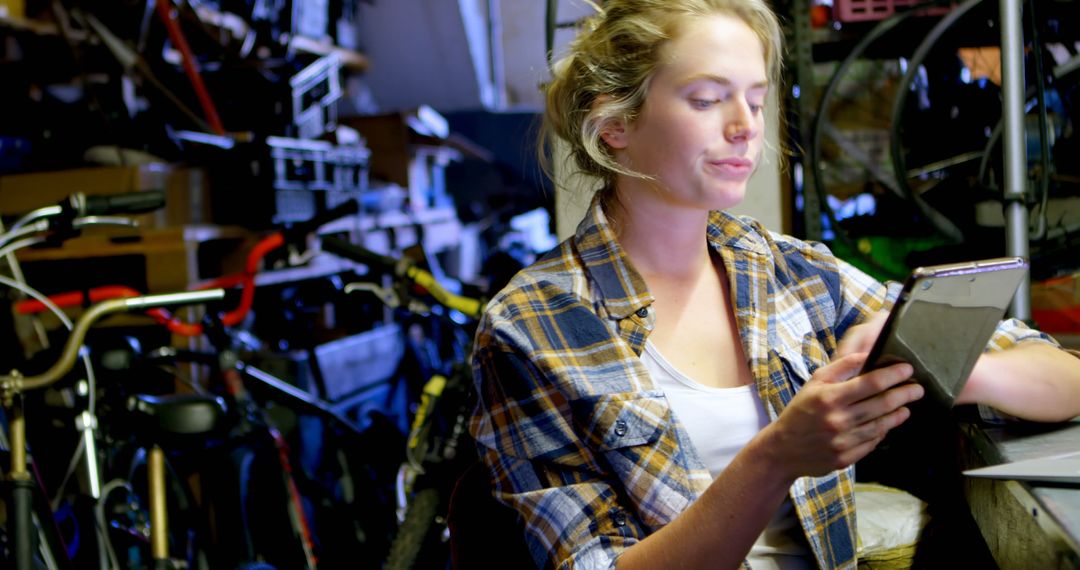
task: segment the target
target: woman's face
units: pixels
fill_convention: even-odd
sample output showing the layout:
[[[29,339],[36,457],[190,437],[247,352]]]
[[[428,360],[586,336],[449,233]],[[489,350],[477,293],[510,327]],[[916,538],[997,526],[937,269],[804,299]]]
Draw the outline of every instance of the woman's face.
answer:
[[[632,170],[653,176],[660,184],[659,199],[674,206],[702,209],[723,209],[736,205],[743,199],[747,181],[755,169],[762,151],[764,124],[763,108],[767,97],[768,79],[762,43],[741,19],[724,15],[713,15],[684,22],[678,35],[661,49],[661,62],[653,78],[641,112],[635,121],[605,134],[605,141],[613,148],[616,158]],[[639,196],[626,196],[630,202]]]

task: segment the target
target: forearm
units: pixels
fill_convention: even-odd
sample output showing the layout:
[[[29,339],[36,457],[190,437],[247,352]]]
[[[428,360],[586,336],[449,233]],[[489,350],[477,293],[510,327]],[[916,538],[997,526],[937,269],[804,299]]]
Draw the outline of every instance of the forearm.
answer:
[[[1067,420],[1080,414],[1080,359],[1049,344],[1038,342],[1027,342],[1002,351],[986,353],[978,360],[966,386],[957,399],[957,403],[982,403],[1014,416],[1028,420],[1050,422]]]
[[[758,437],[747,445],[701,497],[671,523],[625,551],[618,560],[618,570],[665,568],[687,569],[696,568],[738,568],[787,495],[793,479],[781,474],[783,469],[773,468],[775,460],[770,458],[764,438]]]

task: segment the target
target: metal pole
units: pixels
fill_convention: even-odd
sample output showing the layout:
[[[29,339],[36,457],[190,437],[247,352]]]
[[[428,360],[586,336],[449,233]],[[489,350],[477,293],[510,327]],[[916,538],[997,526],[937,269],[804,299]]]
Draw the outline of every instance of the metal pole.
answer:
[[[800,89],[797,97],[792,93],[788,93],[788,97],[794,97],[798,118],[798,141],[805,150],[812,138],[814,117],[817,111],[817,102],[813,88],[814,64],[812,48],[812,28],[810,20],[811,1],[807,0],[793,0],[791,4],[791,26],[788,28],[796,80]],[[814,177],[810,172],[809,157],[801,157],[802,179],[803,216],[801,237],[811,240],[821,240],[824,236],[824,229],[822,223],[822,207]]]
[[[1027,191],[1027,175],[1026,138],[1024,126],[1025,80],[1023,53],[1023,33],[1022,28],[1023,8],[1021,0],[1000,0],[1001,57],[1002,61],[1004,177],[1002,182],[1005,210],[1007,255],[1029,258],[1028,236],[1029,226],[1029,215],[1025,199]],[[1031,316],[1030,301],[1030,275],[1026,275],[1022,281],[1012,303],[1010,315],[1019,319],[1029,321]]]

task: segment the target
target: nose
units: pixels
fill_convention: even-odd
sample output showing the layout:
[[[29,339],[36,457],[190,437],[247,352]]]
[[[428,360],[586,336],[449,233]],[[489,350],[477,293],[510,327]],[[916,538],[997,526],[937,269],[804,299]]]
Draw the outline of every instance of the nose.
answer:
[[[739,121],[730,121],[725,126],[725,136],[729,142],[735,143],[748,141],[750,132],[749,126],[745,122]]]
[[[724,136],[730,142],[735,143],[746,142],[752,139],[756,135],[755,126],[752,113],[748,105],[744,102],[740,102],[734,106],[726,118],[724,129]]]

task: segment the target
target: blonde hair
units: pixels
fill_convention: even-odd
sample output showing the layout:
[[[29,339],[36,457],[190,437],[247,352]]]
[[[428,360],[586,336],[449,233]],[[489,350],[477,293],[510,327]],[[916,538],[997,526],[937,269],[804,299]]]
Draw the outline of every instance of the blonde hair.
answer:
[[[770,85],[778,85],[782,66],[782,33],[778,19],[764,0],[606,0],[602,12],[585,21],[577,37],[569,44],[568,53],[554,67],[552,80],[546,87],[546,103],[540,135],[539,158],[550,176],[551,154],[555,136],[569,144],[569,155],[580,172],[599,178],[609,196],[619,174],[648,178],[617,163],[600,134],[608,122],[619,119],[629,123],[636,119],[645,101],[651,79],[660,65],[660,49],[677,35],[679,24],[690,18],[721,14],[739,18],[753,31],[763,46]]]

